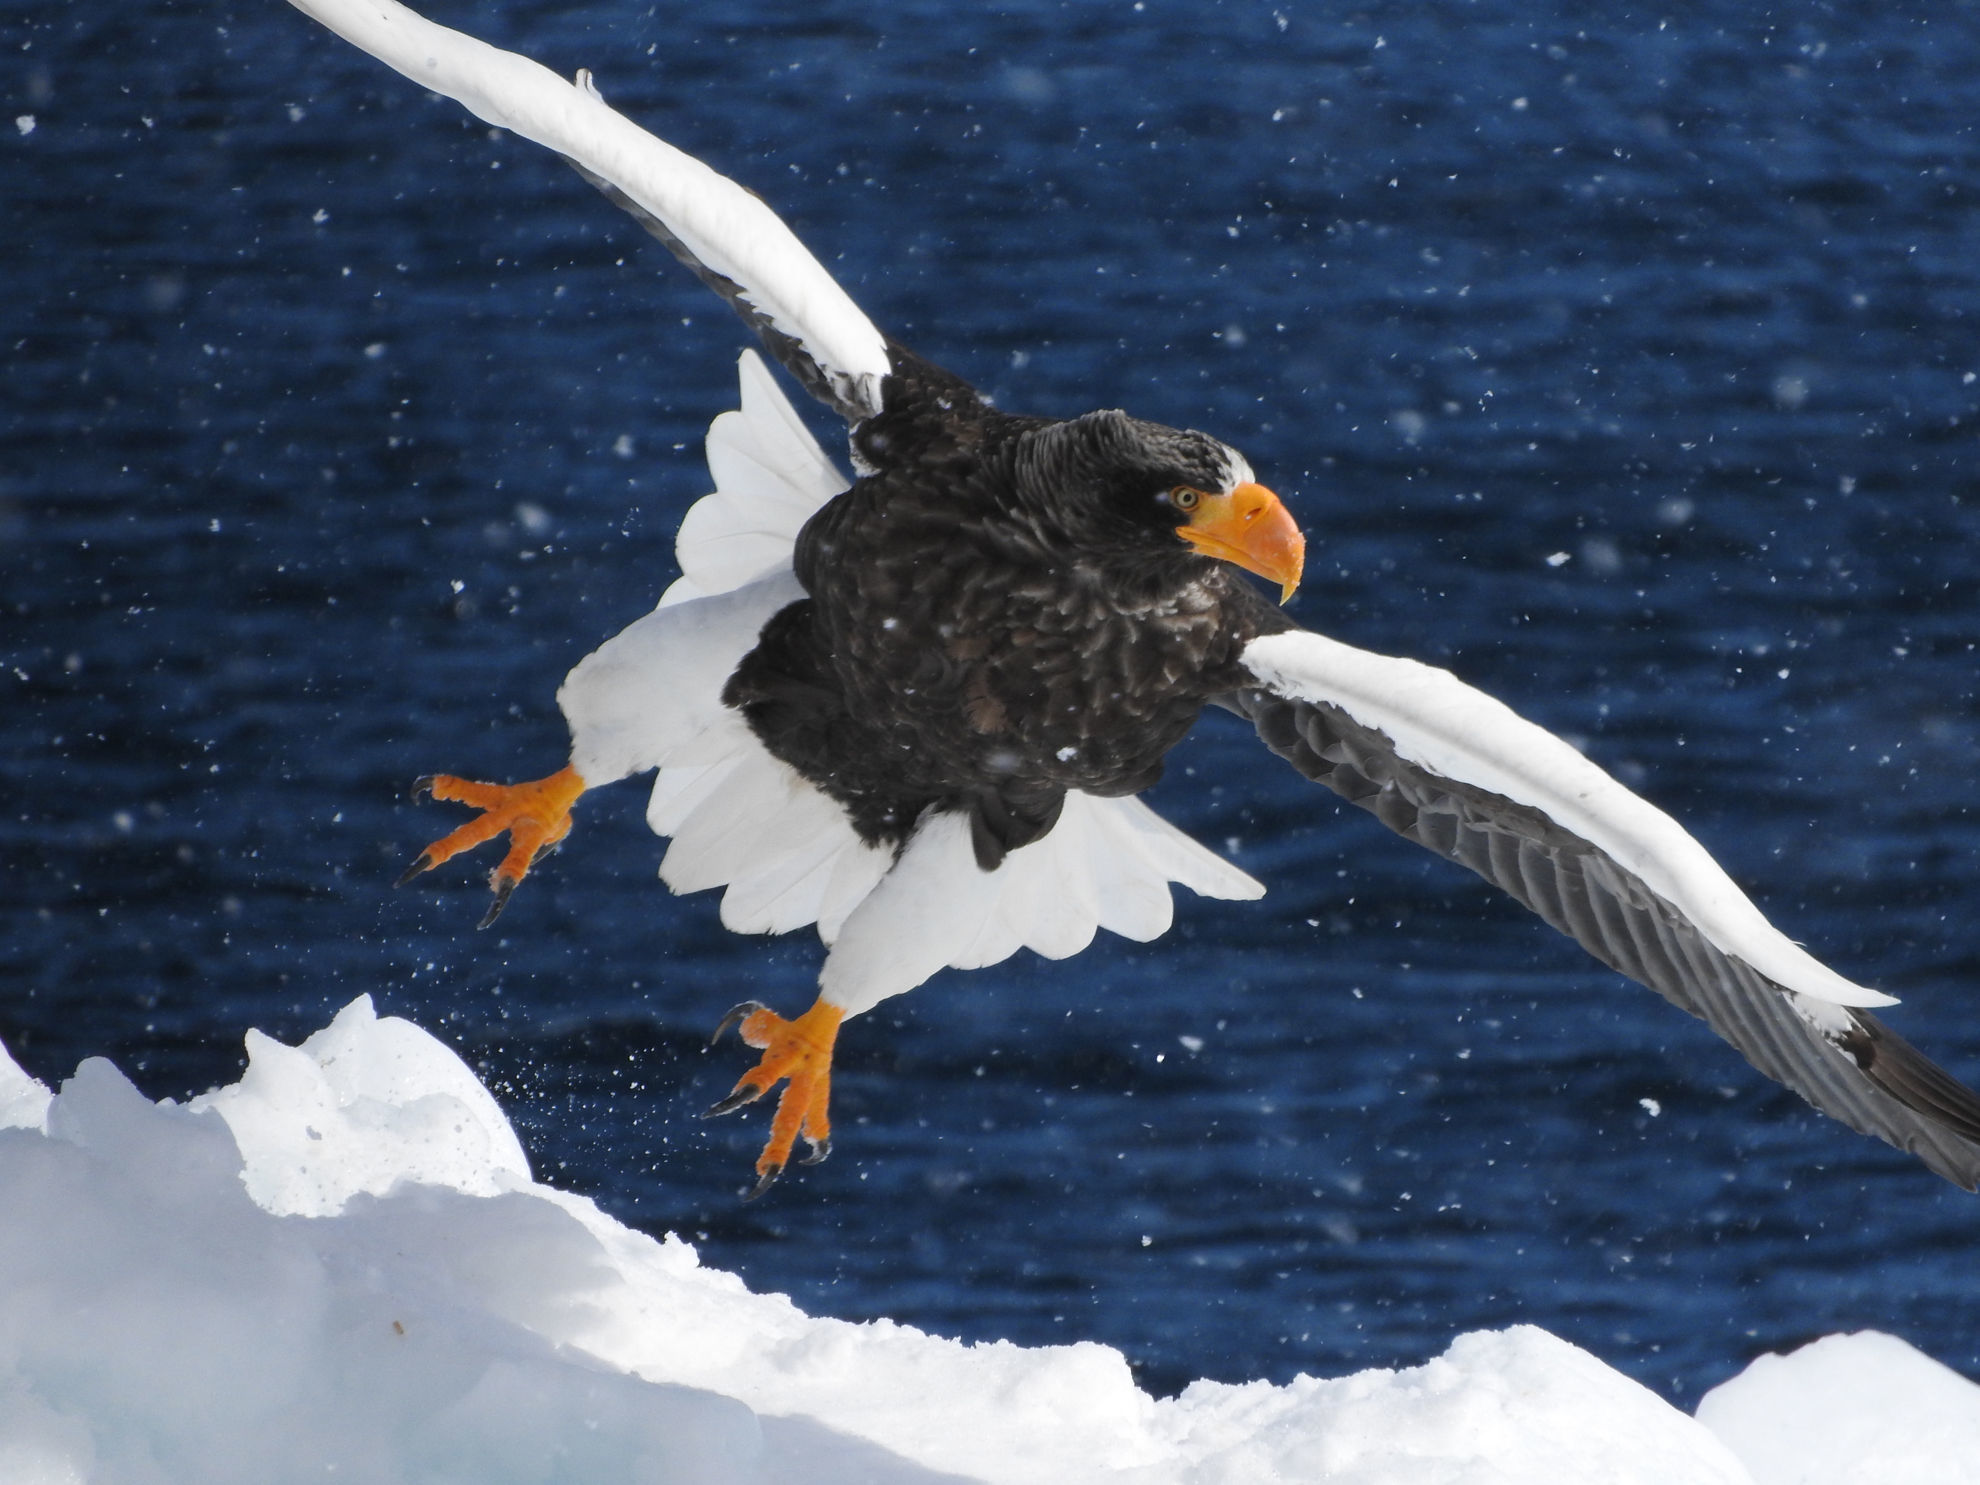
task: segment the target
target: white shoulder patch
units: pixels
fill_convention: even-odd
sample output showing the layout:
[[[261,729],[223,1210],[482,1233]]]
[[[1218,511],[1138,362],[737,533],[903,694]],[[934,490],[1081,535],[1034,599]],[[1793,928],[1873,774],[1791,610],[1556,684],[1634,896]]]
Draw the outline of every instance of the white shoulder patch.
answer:
[[[1068,793],[1060,820],[1045,838],[1010,853],[996,871],[985,874],[976,864],[967,817],[954,811],[924,816],[893,869],[846,920],[820,977],[821,995],[851,1015],[918,985],[942,967],[977,968],[1000,962],[1024,946],[1048,958],[1064,958],[1084,950],[1100,927],[1142,942],[1162,935],[1172,922],[1171,881],[1207,896],[1248,900],[1263,895],[1262,885],[1166,822],[1137,798],[1101,798],[1076,792]]]
[[[713,420],[705,445],[716,489],[690,508],[675,545],[684,576],[667,588],[658,607],[585,658],[567,677],[557,696],[573,734],[573,765],[594,786],[664,765],[674,752],[729,714],[719,698],[724,683],[773,613],[804,596],[791,571],[792,547],[806,519],[848,484],[812,437],[757,352],[747,349],[739,359],[740,407]]]
[[[1855,984],[1821,963],[1775,929],[1699,843],[1669,816],[1632,792],[1560,738],[1439,668],[1357,649],[1313,633],[1301,631],[1257,638],[1243,651],[1242,662],[1269,689],[1280,696],[1334,706],[1388,738],[1400,757],[1438,776],[1477,787],[1535,809],[1601,850],[1683,913],[1711,943],[1784,987],[1832,1004],[1865,1007],[1895,1004],[1894,998]]]
[[[734,589],[773,572],[789,570],[795,541],[806,520],[849,483],[810,434],[759,355],[748,349],[739,359],[740,409],[721,414],[711,425],[704,445],[716,490],[690,507],[677,536],[676,553],[683,575],[662,595],[660,606]]]

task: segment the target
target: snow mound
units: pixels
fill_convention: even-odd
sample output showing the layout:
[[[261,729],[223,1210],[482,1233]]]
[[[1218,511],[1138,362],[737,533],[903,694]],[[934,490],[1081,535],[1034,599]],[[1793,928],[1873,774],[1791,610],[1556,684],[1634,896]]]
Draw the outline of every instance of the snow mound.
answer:
[[[333,1216],[358,1192],[382,1195],[403,1180],[484,1196],[530,1183],[525,1153],[496,1101],[458,1057],[413,1024],[396,1018],[378,1019],[368,994],[349,1004],[328,1027],[291,1049],[253,1029],[245,1037],[250,1065],[239,1083],[191,1101],[191,1110],[216,1110],[230,1128],[243,1160],[242,1180],[255,1203],[275,1215]]]
[[[1180,1413],[1204,1412],[1190,1436],[1213,1468],[1179,1478],[1222,1482],[1321,1481],[1343,1485],[1513,1485],[1513,1481],[1611,1485],[1642,1481],[1752,1485],[1736,1456],[1699,1424],[1587,1353],[1533,1326],[1514,1326],[1503,1332],[1460,1335],[1443,1356],[1413,1370],[1366,1372],[1334,1381],[1301,1377],[1284,1387],[1195,1383],[1175,1403]]]
[[[1786,1356],[1762,1355],[1742,1373],[1704,1395],[1697,1415],[1742,1458],[1757,1485],[1798,1485],[1802,1482],[1857,1481],[1882,1485],[1932,1485],[1980,1481],[1980,1387],[1889,1334],[1866,1332],[1822,1338]]]
[[[0,1129],[21,1128],[43,1130],[52,1096],[45,1087],[25,1073],[5,1050],[4,1046],[0,1046]]]
[[[1122,1485],[1429,1485],[1572,1480],[1584,1485],[1715,1485],[1863,1479],[1855,1461],[1875,1459],[1878,1480],[1967,1478],[1980,1421],[1980,1391],[1886,1336],[1834,1338],[1784,1361],[1770,1357],[1710,1397],[1705,1427],[1578,1349],[1530,1326],[1462,1337],[1425,1367],[1279,1385],[1197,1383],[1171,1401],[1141,1393],[1120,1354],[1104,1346],[963,1345],[892,1323],[821,1320],[701,1263],[689,1245],[628,1230],[584,1200],[532,1182],[514,1133],[467,1066],[427,1033],[358,999],[298,1049],[249,1033],[250,1066],[239,1083],[183,1105],[146,1100],[107,1060],[87,1060],[53,1097],[0,1051],[0,1475],[6,1485],[251,1485],[324,1478],[391,1485],[582,1481],[934,1485],[934,1481],[1118,1482]]]

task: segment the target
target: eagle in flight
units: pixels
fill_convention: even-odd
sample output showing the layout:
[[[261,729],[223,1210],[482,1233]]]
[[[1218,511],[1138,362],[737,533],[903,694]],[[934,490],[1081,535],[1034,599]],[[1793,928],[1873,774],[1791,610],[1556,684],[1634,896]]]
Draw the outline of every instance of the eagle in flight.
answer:
[[[803,1136],[814,1162],[828,1153],[830,1067],[840,1023],[950,967],[984,967],[1026,946],[1050,958],[1078,953],[1100,928],[1148,941],[1170,926],[1172,882],[1222,899],[1259,896],[1261,885],[1159,818],[1136,798],[1207,705],[1249,718],[1268,749],[1403,836],[1483,876],[1609,965],[1705,1020],[1760,1069],[1855,1129],[1881,1137],[1968,1190],[1980,1183],[1980,1099],[1869,1014],[1892,998],[1845,980],[1776,930],[1685,829],[1556,737],[1441,670],[1352,648],[1296,626],[1245,572],[1288,597],[1301,577],[1305,541],[1285,507],[1226,443],[1104,409],[1066,420],[1009,414],[878,330],[761,199],[610,109],[583,71],[575,82],[383,0],[292,0],[300,9],[420,84],[563,156],[728,302],[799,385],[846,419],[855,477],[848,483],[810,437],[757,356],[744,354],[741,408],[716,420],[707,447],[718,490],[691,509],[679,534],[682,576],[657,607],[578,664],[558,693],[574,741],[568,766],[532,783],[494,784],[431,775],[423,789],[481,813],[421,853],[406,879],[506,833],[486,926],[544,852],[567,836],[580,795],[630,775],[658,771],[647,819],[671,841],[660,874],[676,892],[723,886],[722,921],[737,932],[781,933],[814,923],[827,948],[814,1005],[792,1018],[747,1001],[725,1018],[762,1057],[710,1113],[728,1113],[783,1084],[752,1196],[770,1188]]]

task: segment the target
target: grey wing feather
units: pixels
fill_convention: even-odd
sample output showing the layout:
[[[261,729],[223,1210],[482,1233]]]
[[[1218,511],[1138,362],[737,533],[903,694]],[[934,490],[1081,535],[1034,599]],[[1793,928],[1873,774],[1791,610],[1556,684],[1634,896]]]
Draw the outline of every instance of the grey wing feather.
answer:
[[[1685,916],[1606,854],[1534,808],[1435,774],[1398,756],[1386,737],[1334,707],[1250,689],[1223,700],[1254,723],[1266,744],[1306,776],[1373,814],[1392,830],[1471,870],[1503,890],[1607,964],[1704,1020],[1762,1071],[1842,1122],[1917,1156],[1934,1171],[1970,1191],[1980,1187],[1980,1099],[1865,1010],[1837,1007],[1849,1025],[1839,1036],[1826,1033],[1797,1010],[1791,992],[1710,943]]]

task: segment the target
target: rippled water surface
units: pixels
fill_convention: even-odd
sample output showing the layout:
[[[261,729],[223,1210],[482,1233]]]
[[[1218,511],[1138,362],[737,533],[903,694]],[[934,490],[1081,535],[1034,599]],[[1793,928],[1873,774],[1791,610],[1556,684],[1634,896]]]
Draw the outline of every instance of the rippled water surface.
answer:
[[[7,11],[0,295],[0,1038],[44,1079],[107,1052],[157,1097],[233,1078],[246,1025],[295,1040],[360,991],[462,1047],[514,1113],[540,1172],[820,1313],[898,1319],[958,1336],[1116,1343],[1152,1387],[1420,1361],[1468,1327],[1543,1323],[1684,1402],[1758,1351],[1836,1329],[1882,1327],[1980,1373],[1979,1202],[1769,1085],[1700,1026],[1281,766],[1226,717],[1184,745],[1155,803],[1271,886],[1262,904],[1184,903],[1169,938],[940,978],[848,1030],[835,1086],[839,1153],[756,1205],[737,1202],[763,1120],[699,1121],[743,1064],[705,1034],[737,998],[807,1004],[818,945],[726,935],[711,896],[669,898],[635,784],[587,797],[577,835],[485,935],[475,870],[395,894],[391,880],[453,813],[404,798],[420,772],[534,777],[563,761],[558,679],[666,585],[679,515],[706,487],[699,436],[731,399],[739,331],[713,299],[558,162],[389,73],[282,4],[135,3]],[[1691,825],[1786,930],[1851,975],[1905,996],[1895,1024],[1970,1080],[1980,1078],[1979,594],[1979,31],[1969,6],[1701,4],[1674,12],[1450,0],[1384,10],[1288,3],[559,5],[476,2],[436,16],[597,80],[615,105],[769,197],[886,329],[1027,412],[1111,406],[1225,435],[1295,504],[1313,542],[1298,618],[1350,642],[1446,664],[1559,731]]]

